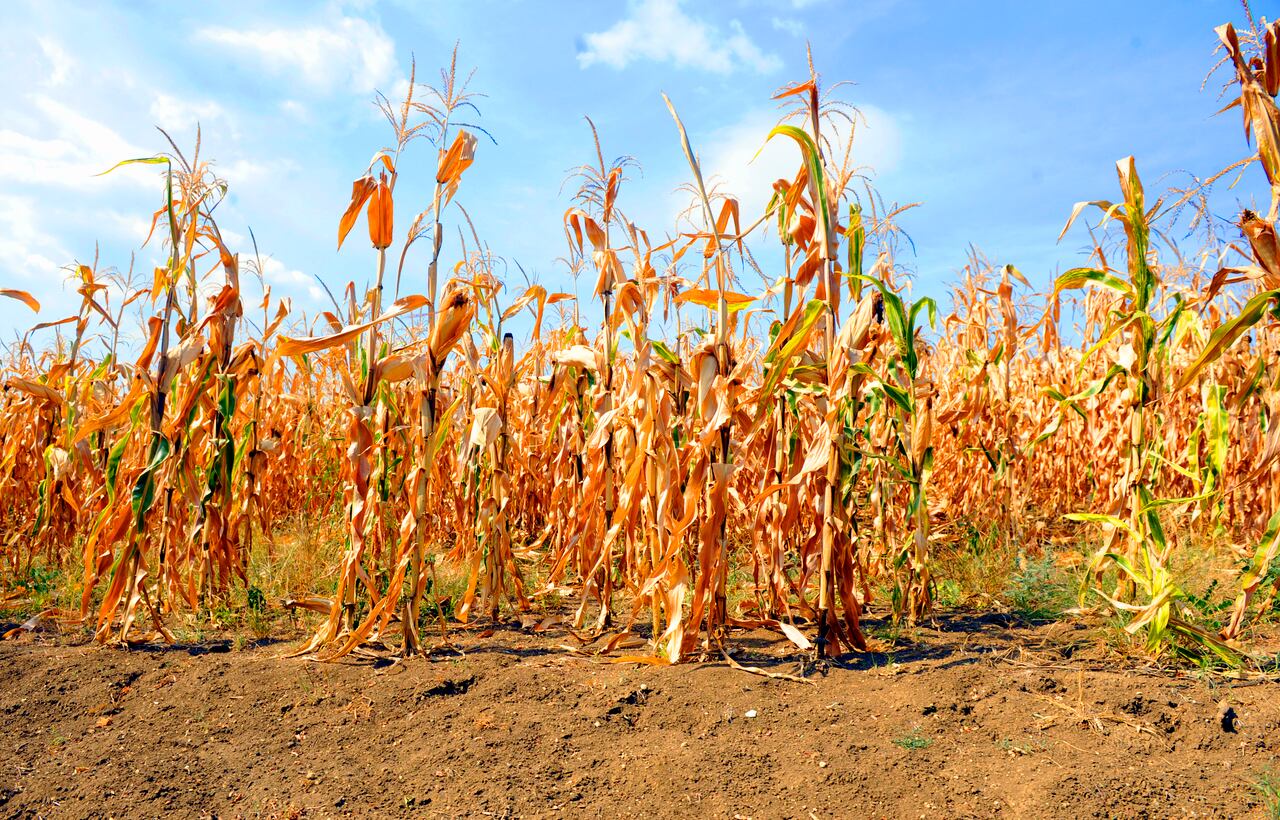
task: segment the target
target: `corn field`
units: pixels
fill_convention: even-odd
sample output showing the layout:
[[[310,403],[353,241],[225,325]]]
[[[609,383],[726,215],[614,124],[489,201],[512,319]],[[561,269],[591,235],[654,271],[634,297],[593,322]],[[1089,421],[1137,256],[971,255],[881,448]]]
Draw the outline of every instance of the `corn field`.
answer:
[[[1200,186],[1153,195],[1132,156],[1117,162],[1116,188],[1064,212],[1064,236],[1088,239],[1093,254],[1038,291],[1017,267],[972,254],[945,313],[930,297],[914,298],[901,258],[903,207],[887,204],[857,173],[857,112],[815,73],[778,91],[779,124],[759,139],[795,149],[795,167],[762,210],[705,180],[676,101],[654,106],[654,122],[688,164],[689,209],[676,226],[639,227],[626,217],[629,158],[608,162],[594,125],[563,216],[566,272],[595,285],[578,296],[507,278],[463,208],[470,166],[488,151],[483,131],[463,121],[475,106],[454,54],[434,87],[411,82],[404,101],[379,100],[393,140],[356,173],[349,203],[333,202],[337,246],[367,271],[307,322],[283,299],[242,302],[241,281],[260,270],[254,249],[227,246],[214,216],[227,189],[198,145],[122,162],[155,171],[157,199],[150,240],[168,259],[143,283],[91,263],[69,268],[81,303],[75,315],[40,320],[5,353],[0,418],[0,572],[17,585],[35,566],[60,567],[77,580],[78,603],[36,616],[86,625],[101,643],[173,640],[173,623],[203,614],[251,585],[252,560],[272,561],[280,531],[299,516],[332,519],[337,559],[282,605],[319,614],[297,654],[331,661],[356,652],[426,653],[448,624],[561,609],[570,631],[608,637],[601,651],[659,664],[729,653],[736,628],[772,628],[819,659],[867,649],[866,616],[919,623],[937,608],[944,554],[962,550],[965,528],[995,531],[1010,548],[1008,572],[1057,551],[1079,576],[1079,609],[1105,612],[1148,651],[1239,665],[1249,658],[1249,637],[1280,591],[1280,263],[1276,226],[1280,197],[1280,23],[1218,28],[1231,117],[1243,116],[1242,158]],[[1266,177],[1271,199],[1226,231],[1209,216],[1206,186],[1229,174]],[[1217,622],[1177,571],[1188,551],[1207,552],[1230,569]],[[403,155],[436,151],[425,209],[397,190]],[[446,613],[436,576],[446,569],[465,580]],[[778,269],[758,265],[749,243],[779,243]],[[1189,225],[1181,248],[1165,238],[1173,224]],[[41,308],[30,293],[9,289],[2,294]],[[1062,544],[1086,544],[1077,561]]]

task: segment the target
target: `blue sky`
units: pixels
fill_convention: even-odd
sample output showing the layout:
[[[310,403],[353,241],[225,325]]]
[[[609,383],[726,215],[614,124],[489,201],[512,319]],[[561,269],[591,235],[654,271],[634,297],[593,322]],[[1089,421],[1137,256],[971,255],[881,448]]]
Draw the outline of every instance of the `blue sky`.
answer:
[[[63,266],[91,259],[99,242],[103,267],[125,267],[143,239],[162,190],[153,168],[93,176],[121,159],[164,150],[159,124],[187,147],[201,123],[204,147],[231,187],[218,224],[246,252],[251,227],[267,260],[266,281],[301,313],[326,306],[315,276],[337,291],[348,281],[367,282],[374,257],[363,241],[335,250],[337,224],[355,179],[391,135],[371,102],[376,88],[393,96],[404,87],[412,54],[422,79],[434,79],[457,40],[461,66],[473,66],[481,122],[498,143],[482,142],[458,196],[491,249],[557,289],[573,289],[557,258],[566,252],[561,216],[570,201],[565,172],[594,156],[586,114],[599,126],[606,156],[633,155],[643,168],[623,188],[621,202],[628,215],[657,239],[669,231],[684,199],[672,191],[689,176],[661,91],[676,102],[707,173],[720,176],[751,219],[763,208],[770,180],[795,169],[794,147],[778,145],[749,165],[775,115],[772,92],[805,76],[806,38],[825,81],[853,80],[845,96],[867,115],[855,156],[875,169],[874,184],[888,201],[923,203],[901,219],[915,245],[898,260],[916,272],[915,292],[944,296],[973,243],[996,263],[1012,262],[1039,283],[1082,258],[1083,230],[1054,243],[1074,201],[1116,196],[1115,160],[1132,153],[1150,193],[1215,171],[1246,153],[1238,115],[1216,116],[1220,78],[1200,86],[1215,57],[1214,25],[1241,17],[1237,3],[1212,0],[1051,3],[798,0],[494,2],[165,3],[22,3],[7,8],[0,49],[9,79],[0,90],[0,286],[31,290],[44,304],[40,321],[66,316],[76,303]],[[401,223],[428,203],[434,153],[424,141],[413,146],[396,192]],[[1225,219],[1261,194],[1260,171],[1232,192],[1220,185],[1213,204]],[[20,303],[0,299],[0,338],[7,340],[36,320]],[[425,291],[425,253],[410,257],[405,291]],[[137,251],[144,279],[163,251],[153,246]],[[443,258],[451,265],[458,251],[456,229],[449,228]],[[523,283],[511,263],[513,294]]]

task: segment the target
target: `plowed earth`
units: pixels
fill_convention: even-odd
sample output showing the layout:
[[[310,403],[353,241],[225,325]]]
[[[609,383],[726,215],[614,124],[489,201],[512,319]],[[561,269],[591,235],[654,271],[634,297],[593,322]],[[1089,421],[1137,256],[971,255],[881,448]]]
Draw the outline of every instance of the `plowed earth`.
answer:
[[[728,817],[1264,817],[1262,799],[1254,784],[1280,754],[1280,684],[1144,669],[1122,671],[1105,662],[1094,632],[1066,623],[1026,627],[995,616],[949,615],[874,653],[847,656],[824,670],[803,666],[798,649],[769,631],[733,634],[736,659],[779,674],[805,675],[809,683],[773,679],[732,668],[719,657],[671,668],[623,663],[562,648],[576,643],[560,629],[536,632],[508,623],[483,636],[484,625],[452,633],[460,653],[443,651],[405,662],[320,663],[284,658],[290,643],[238,646],[228,641],[149,649],[99,648],[80,635],[34,634],[0,644],[0,817],[318,817],[415,816]]]

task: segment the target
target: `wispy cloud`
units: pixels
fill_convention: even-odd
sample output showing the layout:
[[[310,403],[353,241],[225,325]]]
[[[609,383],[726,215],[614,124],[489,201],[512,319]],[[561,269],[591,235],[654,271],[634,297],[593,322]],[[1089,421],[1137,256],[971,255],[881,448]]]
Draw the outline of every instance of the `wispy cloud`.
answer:
[[[304,121],[310,118],[310,112],[308,107],[303,103],[297,100],[289,99],[282,101],[279,105],[279,110],[283,113],[293,118]]]
[[[745,67],[759,73],[767,73],[782,66],[779,58],[762,50],[748,35],[738,20],[729,21],[727,34],[711,23],[691,16],[682,9],[680,0],[640,0],[629,5],[628,15],[604,31],[586,34],[584,38],[585,47],[578,55],[579,64],[584,68],[601,63],[620,70],[635,61],[645,60],[670,63],[680,68],[692,68],[724,75]]]
[[[286,158],[263,161],[255,159],[241,158],[225,163],[221,163],[217,168],[218,175],[227,181],[233,190],[239,190],[243,185],[256,184],[265,180],[274,172],[286,172],[296,170],[297,166],[293,161]]]
[[[143,242],[152,234],[152,224],[151,220],[138,213],[123,212],[115,209],[110,209],[101,213],[101,218],[105,225],[114,228],[115,235],[134,247],[141,247]]]
[[[75,65],[75,61],[60,43],[48,37],[42,36],[35,39],[49,66],[49,74],[44,83],[49,86],[57,86],[64,85],[68,80]]]
[[[238,28],[214,26],[198,29],[195,40],[240,52],[251,57],[276,74],[299,79],[301,83],[317,90],[329,90],[340,86],[356,93],[365,93],[391,83],[398,73],[394,42],[379,24],[358,17],[338,16],[327,23],[298,27]]]
[[[162,92],[154,95],[149,110],[150,116],[156,125],[167,130],[177,129],[185,131],[194,129],[197,124],[208,126],[212,121],[220,120],[223,126],[231,125],[226,111],[219,103],[209,100],[195,100],[181,98]]]
[[[781,139],[763,142],[777,120],[777,111],[769,109],[756,109],[747,112],[739,120],[712,133],[709,137],[703,167],[723,192],[737,197],[745,213],[761,213],[766,206],[776,179],[794,177],[801,159],[793,142]],[[861,106],[852,153],[853,162],[860,167],[869,167],[880,173],[891,171],[898,164],[901,153],[902,136],[895,120],[889,113],[873,106]],[[846,128],[836,128],[828,135],[837,150],[842,149],[847,133]]]
[[[46,284],[50,278],[56,278],[60,265],[56,260],[66,260],[70,258],[59,242],[39,228],[35,220],[33,204],[31,198],[0,194],[0,277],[10,280],[34,279],[38,277]]]
[[[262,259],[261,273],[267,282],[273,284],[291,286],[297,286],[314,285],[314,279],[301,271],[290,267],[273,257],[268,256]]]
[[[803,23],[799,20],[792,18],[786,18],[772,17],[770,22],[773,28],[797,37],[802,35],[804,30]]]
[[[121,160],[147,154],[109,127],[50,97],[37,94],[29,99],[45,121],[38,129],[42,136],[38,137],[10,129],[0,130],[0,181],[39,185],[52,185],[77,189],[88,189],[105,184],[97,175]],[[110,179],[140,179],[137,175],[113,175]]]
[[[271,289],[276,296],[290,298],[305,296],[304,303],[308,301],[312,304],[324,304],[328,301],[326,295],[313,276],[290,266],[271,256],[261,258],[262,284]],[[261,292],[255,285],[250,302],[255,303],[261,301]]]

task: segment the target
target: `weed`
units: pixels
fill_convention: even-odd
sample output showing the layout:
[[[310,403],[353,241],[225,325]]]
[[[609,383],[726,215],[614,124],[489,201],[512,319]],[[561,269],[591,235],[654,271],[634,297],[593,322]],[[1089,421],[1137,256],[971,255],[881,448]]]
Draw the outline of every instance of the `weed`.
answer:
[[[1071,587],[1065,583],[1055,564],[1053,551],[1046,549],[1043,555],[1038,558],[1027,560],[1023,568],[1011,576],[1008,587],[1004,594],[1009,605],[1016,614],[1028,621],[1057,619],[1072,603]]]
[[[912,729],[910,732],[894,739],[893,743],[901,748],[910,751],[922,750],[928,748],[933,745],[934,740],[922,735],[918,727]]]
[[[1262,802],[1264,810],[1272,820],[1280,820],[1280,775],[1272,767],[1268,767],[1257,774],[1253,782],[1253,786],[1258,793]]]

